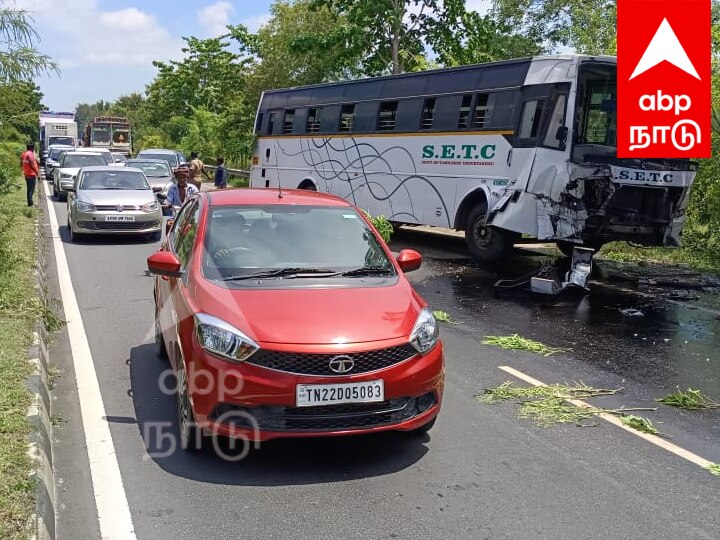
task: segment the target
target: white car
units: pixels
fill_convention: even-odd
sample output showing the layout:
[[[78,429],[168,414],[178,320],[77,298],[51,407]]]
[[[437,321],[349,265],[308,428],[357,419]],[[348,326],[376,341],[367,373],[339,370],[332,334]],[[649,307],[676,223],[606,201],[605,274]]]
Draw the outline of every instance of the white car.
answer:
[[[65,153],[61,156],[59,164],[53,169],[53,197],[58,200],[66,200],[68,191],[72,189],[78,174],[81,168],[89,166],[107,166],[106,159],[101,152],[89,151],[73,151]]]

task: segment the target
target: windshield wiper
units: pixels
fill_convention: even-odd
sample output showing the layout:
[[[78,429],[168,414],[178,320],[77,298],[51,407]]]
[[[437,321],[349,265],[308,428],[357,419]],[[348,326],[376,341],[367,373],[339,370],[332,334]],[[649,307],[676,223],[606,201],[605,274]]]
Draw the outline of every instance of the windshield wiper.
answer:
[[[358,276],[373,276],[392,275],[392,267],[385,267],[365,266],[344,272],[340,275],[349,277]]]
[[[328,269],[318,268],[296,267],[290,267],[264,271],[248,274],[235,275],[223,278],[222,281],[238,281],[242,280],[281,277],[295,278],[300,276],[305,277],[326,277],[340,275],[340,272]]]

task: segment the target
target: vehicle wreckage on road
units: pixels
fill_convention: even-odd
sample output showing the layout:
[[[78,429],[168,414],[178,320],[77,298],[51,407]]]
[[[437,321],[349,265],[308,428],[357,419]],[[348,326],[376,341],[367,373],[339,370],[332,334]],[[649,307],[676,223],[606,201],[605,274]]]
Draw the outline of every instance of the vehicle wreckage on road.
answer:
[[[616,149],[616,109],[617,79],[616,58],[604,56],[554,55],[264,92],[255,121],[258,140],[251,176],[251,186],[311,189],[339,195],[373,215],[383,215],[395,223],[448,227],[464,231],[468,247],[474,258],[488,263],[503,258],[515,242],[529,237],[554,242],[568,255],[576,245],[598,250],[604,243],[619,240],[655,246],[679,246],[695,167],[688,159],[618,159]]]

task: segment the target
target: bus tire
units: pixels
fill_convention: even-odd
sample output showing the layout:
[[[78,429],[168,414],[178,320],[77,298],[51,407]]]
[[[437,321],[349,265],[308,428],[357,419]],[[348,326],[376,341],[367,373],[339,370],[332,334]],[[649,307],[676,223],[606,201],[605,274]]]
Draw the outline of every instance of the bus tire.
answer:
[[[487,263],[497,262],[504,258],[512,249],[514,241],[514,235],[507,231],[486,225],[487,213],[485,204],[475,207],[470,213],[467,220],[465,231],[465,238],[468,249],[473,257],[480,262]]]

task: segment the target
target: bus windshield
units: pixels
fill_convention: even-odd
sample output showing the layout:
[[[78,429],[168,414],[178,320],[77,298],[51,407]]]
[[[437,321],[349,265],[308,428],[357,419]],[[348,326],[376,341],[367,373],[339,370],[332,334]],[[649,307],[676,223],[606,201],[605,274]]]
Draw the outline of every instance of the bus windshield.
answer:
[[[110,126],[94,126],[92,131],[93,135],[92,143],[110,143]]]
[[[615,65],[606,63],[588,63],[581,64],[579,76],[576,108],[576,119],[573,156],[577,161],[591,161],[598,156],[605,157],[616,156],[616,117],[616,90],[617,86]]]
[[[74,141],[73,137],[61,136],[54,137],[50,137],[48,145],[61,145],[74,146]]]

